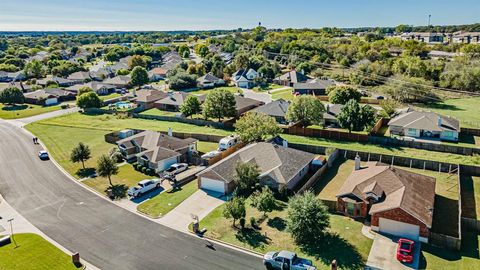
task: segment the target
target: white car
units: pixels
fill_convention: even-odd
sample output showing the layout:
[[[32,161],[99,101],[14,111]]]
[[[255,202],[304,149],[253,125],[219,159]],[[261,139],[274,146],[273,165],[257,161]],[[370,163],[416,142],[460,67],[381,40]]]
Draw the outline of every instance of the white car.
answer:
[[[159,179],[146,179],[148,180],[143,180],[139,182],[138,181],[138,185],[131,188],[127,192],[130,197],[138,197],[145,193],[161,186],[161,183]]]
[[[38,155],[41,160],[47,160],[49,159],[49,155],[47,151],[43,150],[41,151],[39,151]]]
[[[176,164],[172,164],[168,169],[164,171],[164,174],[172,175],[170,176],[176,175],[182,172],[187,170],[188,168],[188,164],[184,163],[174,163]]]
[[[209,159],[217,156],[220,155],[221,151],[215,150],[214,151],[210,151],[210,152],[206,153],[200,157],[203,159]]]

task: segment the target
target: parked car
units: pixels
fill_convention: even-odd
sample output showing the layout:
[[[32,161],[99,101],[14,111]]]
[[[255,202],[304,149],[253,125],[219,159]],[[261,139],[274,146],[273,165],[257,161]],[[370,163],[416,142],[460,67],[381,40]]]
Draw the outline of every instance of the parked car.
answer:
[[[282,251],[278,252],[269,252],[264,255],[263,262],[267,269],[290,270],[314,270],[316,269],[313,265],[311,260],[306,259],[297,257],[296,253],[288,251]]]
[[[176,175],[182,172],[187,170],[188,166],[188,164],[184,163],[174,163],[176,164],[172,164],[168,169],[164,171],[164,174],[175,175]]]
[[[137,186],[135,186],[129,189],[127,193],[129,197],[138,197],[145,193],[161,186],[161,183],[159,179],[146,179],[148,180],[143,180],[139,182],[138,182]]]
[[[47,160],[49,159],[49,155],[47,151],[43,150],[41,151],[39,151],[38,155],[41,160]]]
[[[214,151],[210,151],[210,152],[206,153],[200,157],[203,159],[208,159],[218,156],[221,152],[222,151],[215,150]]]
[[[413,259],[414,241],[408,239],[401,238],[398,242],[397,250],[396,254],[397,260],[398,260],[404,263],[413,263]]]

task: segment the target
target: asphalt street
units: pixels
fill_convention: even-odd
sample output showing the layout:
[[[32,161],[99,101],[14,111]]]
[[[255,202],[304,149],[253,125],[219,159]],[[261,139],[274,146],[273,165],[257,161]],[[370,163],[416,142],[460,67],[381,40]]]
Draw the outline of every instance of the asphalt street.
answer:
[[[207,248],[204,240],[162,226],[121,208],[101,198],[75,183],[66,176],[50,161],[40,161],[37,156],[40,146],[34,146],[31,137],[19,128],[0,120],[0,193],[19,213],[48,236],[72,252],[80,252],[81,257],[101,269],[226,269],[264,269],[260,258],[215,244],[213,249]]]

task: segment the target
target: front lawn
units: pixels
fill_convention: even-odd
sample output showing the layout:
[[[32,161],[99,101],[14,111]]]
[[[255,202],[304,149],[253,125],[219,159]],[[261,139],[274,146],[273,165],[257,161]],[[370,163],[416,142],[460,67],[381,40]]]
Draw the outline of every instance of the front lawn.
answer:
[[[262,253],[273,251],[288,250],[296,252],[299,256],[308,258],[313,260],[315,265],[320,269],[330,269],[329,265],[333,259],[337,259],[341,269],[361,269],[368,256],[372,244],[372,240],[367,238],[361,234],[362,223],[353,220],[343,216],[335,215],[330,215],[330,233],[326,236],[324,241],[319,242],[317,246],[308,248],[302,248],[296,245],[286,229],[286,224],[287,214],[285,202],[277,201],[277,210],[268,214],[268,218],[262,220],[262,214],[254,208],[250,206],[250,200],[246,200],[246,207],[247,213],[246,217],[247,223],[246,227],[243,231],[237,228],[232,227],[232,220],[223,219],[222,213],[224,205],[219,206],[206,217],[200,221],[200,228],[207,228],[206,236],[210,237],[252,250]],[[258,229],[253,229],[249,223],[250,217],[256,217]]]
[[[271,94],[273,100],[283,99],[288,101],[289,100],[293,100],[294,98],[293,92],[293,88],[291,89],[287,89],[283,90],[275,91]]]
[[[15,234],[14,237],[18,246],[17,249],[13,243],[0,247],[0,269],[5,270],[11,269],[20,270],[38,270],[42,269],[57,270],[80,269],[83,267],[81,266],[77,268],[72,262],[71,257],[38,235],[29,233],[27,234]]]
[[[244,93],[243,92],[240,88],[233,86],[226,86],[222,87],[218,87],[206,89],[201,89],[193,91],[189,91],[188,93],[200,95],[205,95],[212,91],[213,90],[225,90],[234,94],[240,93]]]
[[[258,92],[260,92],[272,90],[283,88],[287,87],[288,86],[279,85],[272,83],[269,84],[263,87],[258,86],[251,89]]]
[[[196,180],[184,185],[175,190],[171,189],[167,191],[163,192],[149,200],[141,204],[137,208],[137,210],[150,216],[156,218],[161,217],[165,215],[189,197],[198,190],[198,185]]]
[[[7,119],[12,119],[23,118],[37,115],[49,112],[58,110],[62,109],[60,105],[50,106],[43,106],[28,104],[17,105],[13,106],[8,106],[0,103],[0,118]]]

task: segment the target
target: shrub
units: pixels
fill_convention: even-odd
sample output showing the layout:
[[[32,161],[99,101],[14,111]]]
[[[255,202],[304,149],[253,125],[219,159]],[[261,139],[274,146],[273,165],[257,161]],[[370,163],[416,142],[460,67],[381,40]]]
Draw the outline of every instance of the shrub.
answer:
[[[256,221],[255,217],[251,217],[250,220],[250,224],[252,228],[256,228]]]
[[[239,221],[241,229],[244,229],[245,228],[245,224],[246,222],[245,218],[241,218]]]
[[[145,174],[147,170],[147,168],[146,167],[142,167],[141,172]]]

